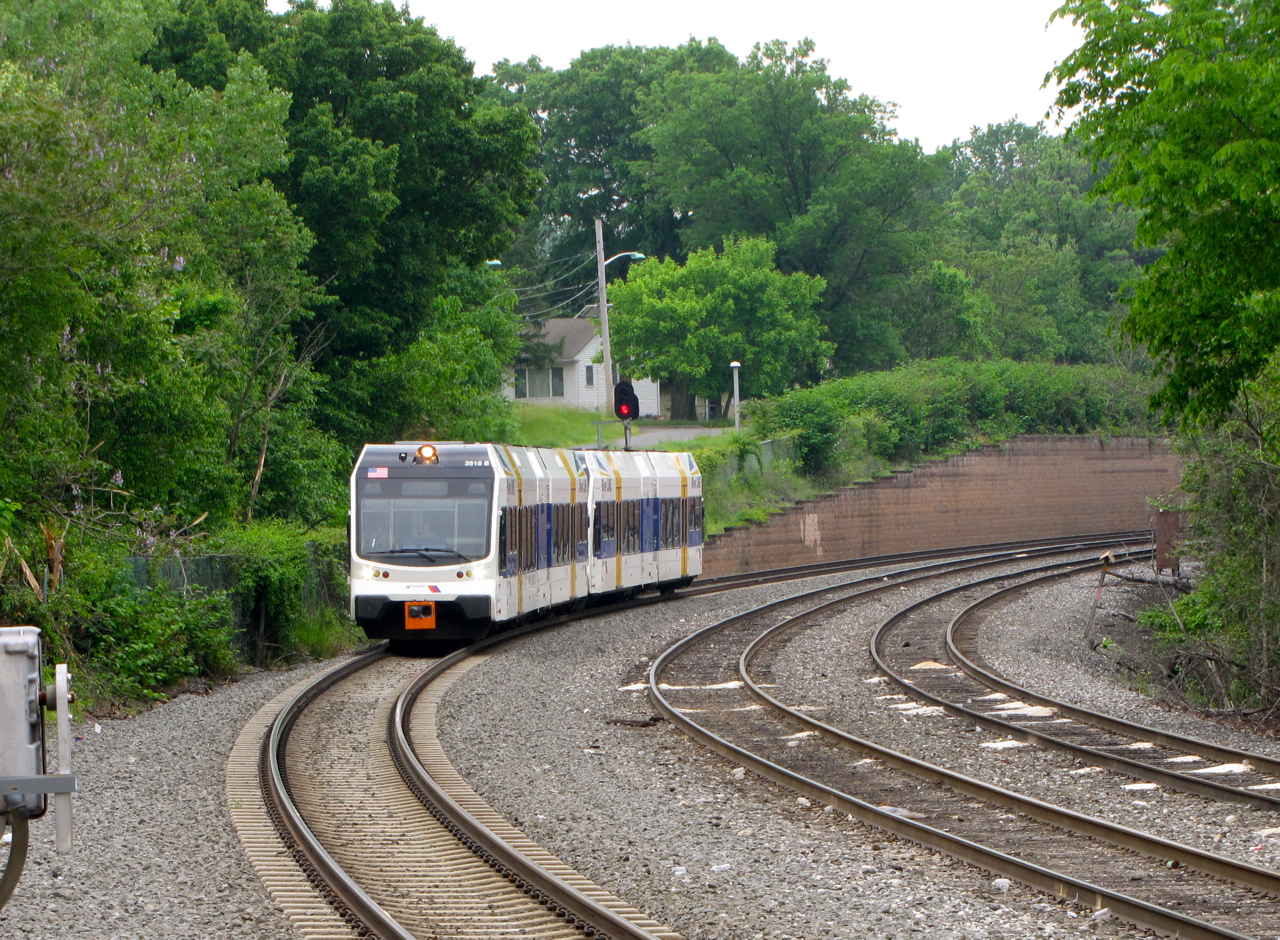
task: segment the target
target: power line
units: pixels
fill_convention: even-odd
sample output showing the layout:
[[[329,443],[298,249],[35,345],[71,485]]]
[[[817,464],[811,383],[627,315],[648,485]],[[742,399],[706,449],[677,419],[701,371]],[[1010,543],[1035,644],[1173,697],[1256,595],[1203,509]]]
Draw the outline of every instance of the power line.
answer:
[[[571,303],[588,292],[598,290],[598,285],[594,284],[588,284],[572,296],[565,300],[536,314],[527,315],[523,318],[528,320],[541,318],[555,310],[565,306]]]

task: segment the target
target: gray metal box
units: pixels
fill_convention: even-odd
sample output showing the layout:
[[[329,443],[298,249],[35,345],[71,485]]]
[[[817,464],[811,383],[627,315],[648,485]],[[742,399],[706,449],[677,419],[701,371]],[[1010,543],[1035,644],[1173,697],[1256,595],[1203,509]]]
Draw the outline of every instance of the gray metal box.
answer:
[[[44,775],[43,719],[39,701],[42,677],[40,629],[28,626],[0,627],[0,777],[29,777]],[[0,811],[8,812],[25,804],[30,815],[38,815],[44,812],[46,797],[42,794],[5,794]]]

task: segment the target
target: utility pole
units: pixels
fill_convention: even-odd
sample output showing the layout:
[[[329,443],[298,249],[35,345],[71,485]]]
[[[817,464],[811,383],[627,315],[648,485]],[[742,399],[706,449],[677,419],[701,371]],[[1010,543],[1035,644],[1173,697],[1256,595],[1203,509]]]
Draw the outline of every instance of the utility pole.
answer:
[[[602,343],[602,363],[605,376],[604,382],[606,393],[606,414],[614,411],[614,380],[612,363],[606,288],[606,262],[604,250],[602,218],[594,219],[595,225],[596,250],[598,277],[598,303]]]

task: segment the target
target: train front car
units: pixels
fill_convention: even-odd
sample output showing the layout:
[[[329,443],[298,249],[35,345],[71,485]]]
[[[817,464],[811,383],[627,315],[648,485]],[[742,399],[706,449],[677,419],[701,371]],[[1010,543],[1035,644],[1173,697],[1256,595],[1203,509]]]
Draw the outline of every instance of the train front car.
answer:
[[[490,444],[404,442],[391,445],[365,445],[351,478],[350,614],[370,638],[426,646],[458,644],[485,636],[493,623],[495,586],[498,574],[495,452]]]

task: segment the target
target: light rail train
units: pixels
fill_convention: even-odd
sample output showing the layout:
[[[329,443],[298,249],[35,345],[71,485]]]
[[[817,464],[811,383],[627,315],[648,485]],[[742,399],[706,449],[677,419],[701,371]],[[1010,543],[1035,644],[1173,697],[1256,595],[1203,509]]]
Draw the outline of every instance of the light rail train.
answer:
[[[478,639],[538,612],[584,606],[591,598],[633,594],[650,587],[666,592],[688,584],[701,572],[703,516],[702,476],[690,453],[553,449],[483,443],[404,442],[365,445],[352,472],[350,499],[350,614],[371,639],[389,639],[396,645],[445,645]]]

